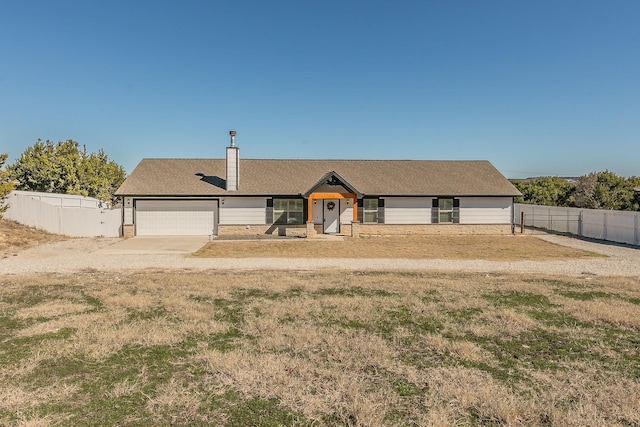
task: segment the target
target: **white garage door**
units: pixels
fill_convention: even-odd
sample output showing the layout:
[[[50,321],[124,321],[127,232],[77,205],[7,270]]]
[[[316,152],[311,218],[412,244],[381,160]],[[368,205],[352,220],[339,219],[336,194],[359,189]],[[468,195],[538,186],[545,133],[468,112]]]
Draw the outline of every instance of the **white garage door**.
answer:
[[[163,235],[209,235],[213,234],[215,223],[214,215],[216,202],[209,200],[137,200],[136,205],[136,235],[142,236]]]

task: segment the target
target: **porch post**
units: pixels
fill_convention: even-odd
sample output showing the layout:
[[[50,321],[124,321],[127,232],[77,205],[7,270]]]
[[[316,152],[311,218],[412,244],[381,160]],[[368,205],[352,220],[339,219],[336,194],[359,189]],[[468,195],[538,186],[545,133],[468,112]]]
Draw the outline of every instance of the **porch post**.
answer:
[[[353,223],[358,222],[358,208],[357,195],[353,194],[351,196],[353,200]]]
[[[312,222],[313,220],[313,216],[312,211],[313,201],[314,195],[313,194],[309,196],[308,201],[308,216],[307,220],[308,222]]]

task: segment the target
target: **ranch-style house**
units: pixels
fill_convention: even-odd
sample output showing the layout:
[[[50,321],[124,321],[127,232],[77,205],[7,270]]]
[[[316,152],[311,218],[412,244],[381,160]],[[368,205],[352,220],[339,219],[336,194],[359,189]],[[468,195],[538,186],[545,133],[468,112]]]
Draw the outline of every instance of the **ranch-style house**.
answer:
[[[318,234],[368,235],[411,234],[507,234],[513,232],[513,199],[521,194],[489,161],[382,160],[331,160],[241,159],[235,141],[235,131],[230,131],[231,140],[224,159],[143,159],[115,193],[123,199],[123,232],[125,237],[159,235],[242,235],[270,234],[314,237]]]

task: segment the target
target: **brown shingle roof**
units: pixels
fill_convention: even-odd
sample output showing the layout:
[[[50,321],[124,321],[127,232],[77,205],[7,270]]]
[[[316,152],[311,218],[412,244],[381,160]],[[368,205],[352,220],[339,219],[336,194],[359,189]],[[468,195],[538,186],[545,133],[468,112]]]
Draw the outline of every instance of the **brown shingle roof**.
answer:
[[[198,196],[233,195],[295,195],[304,194],[329,172],[335,172],[363,195],[392,196],[519,196],[519,192],[504,176],[487,161],[393,160],[284,160],[240,159],[240,190],[228,193],[225,189],[225,159],[143,159],[117,191],[118,196]]]

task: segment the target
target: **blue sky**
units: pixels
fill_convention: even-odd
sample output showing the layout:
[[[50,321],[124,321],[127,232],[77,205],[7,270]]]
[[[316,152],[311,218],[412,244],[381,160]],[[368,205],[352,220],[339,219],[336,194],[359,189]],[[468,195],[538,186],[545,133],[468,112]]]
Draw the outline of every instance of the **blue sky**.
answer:
[[[244,158],[488,159],[508,178],[544,175],[575,176],[607,169],[624,176],[640,175],[640,0],[520,1],[458,1],[298,0],[170,1],[156,0],[72,1],[0,0],[0,153],[9,153],[9,164],[39,138],[57,140],[74,139],[91,151],[102,149],[129,172],[144,157],[223,157],[230,129],[238,130],[237,143]]]

